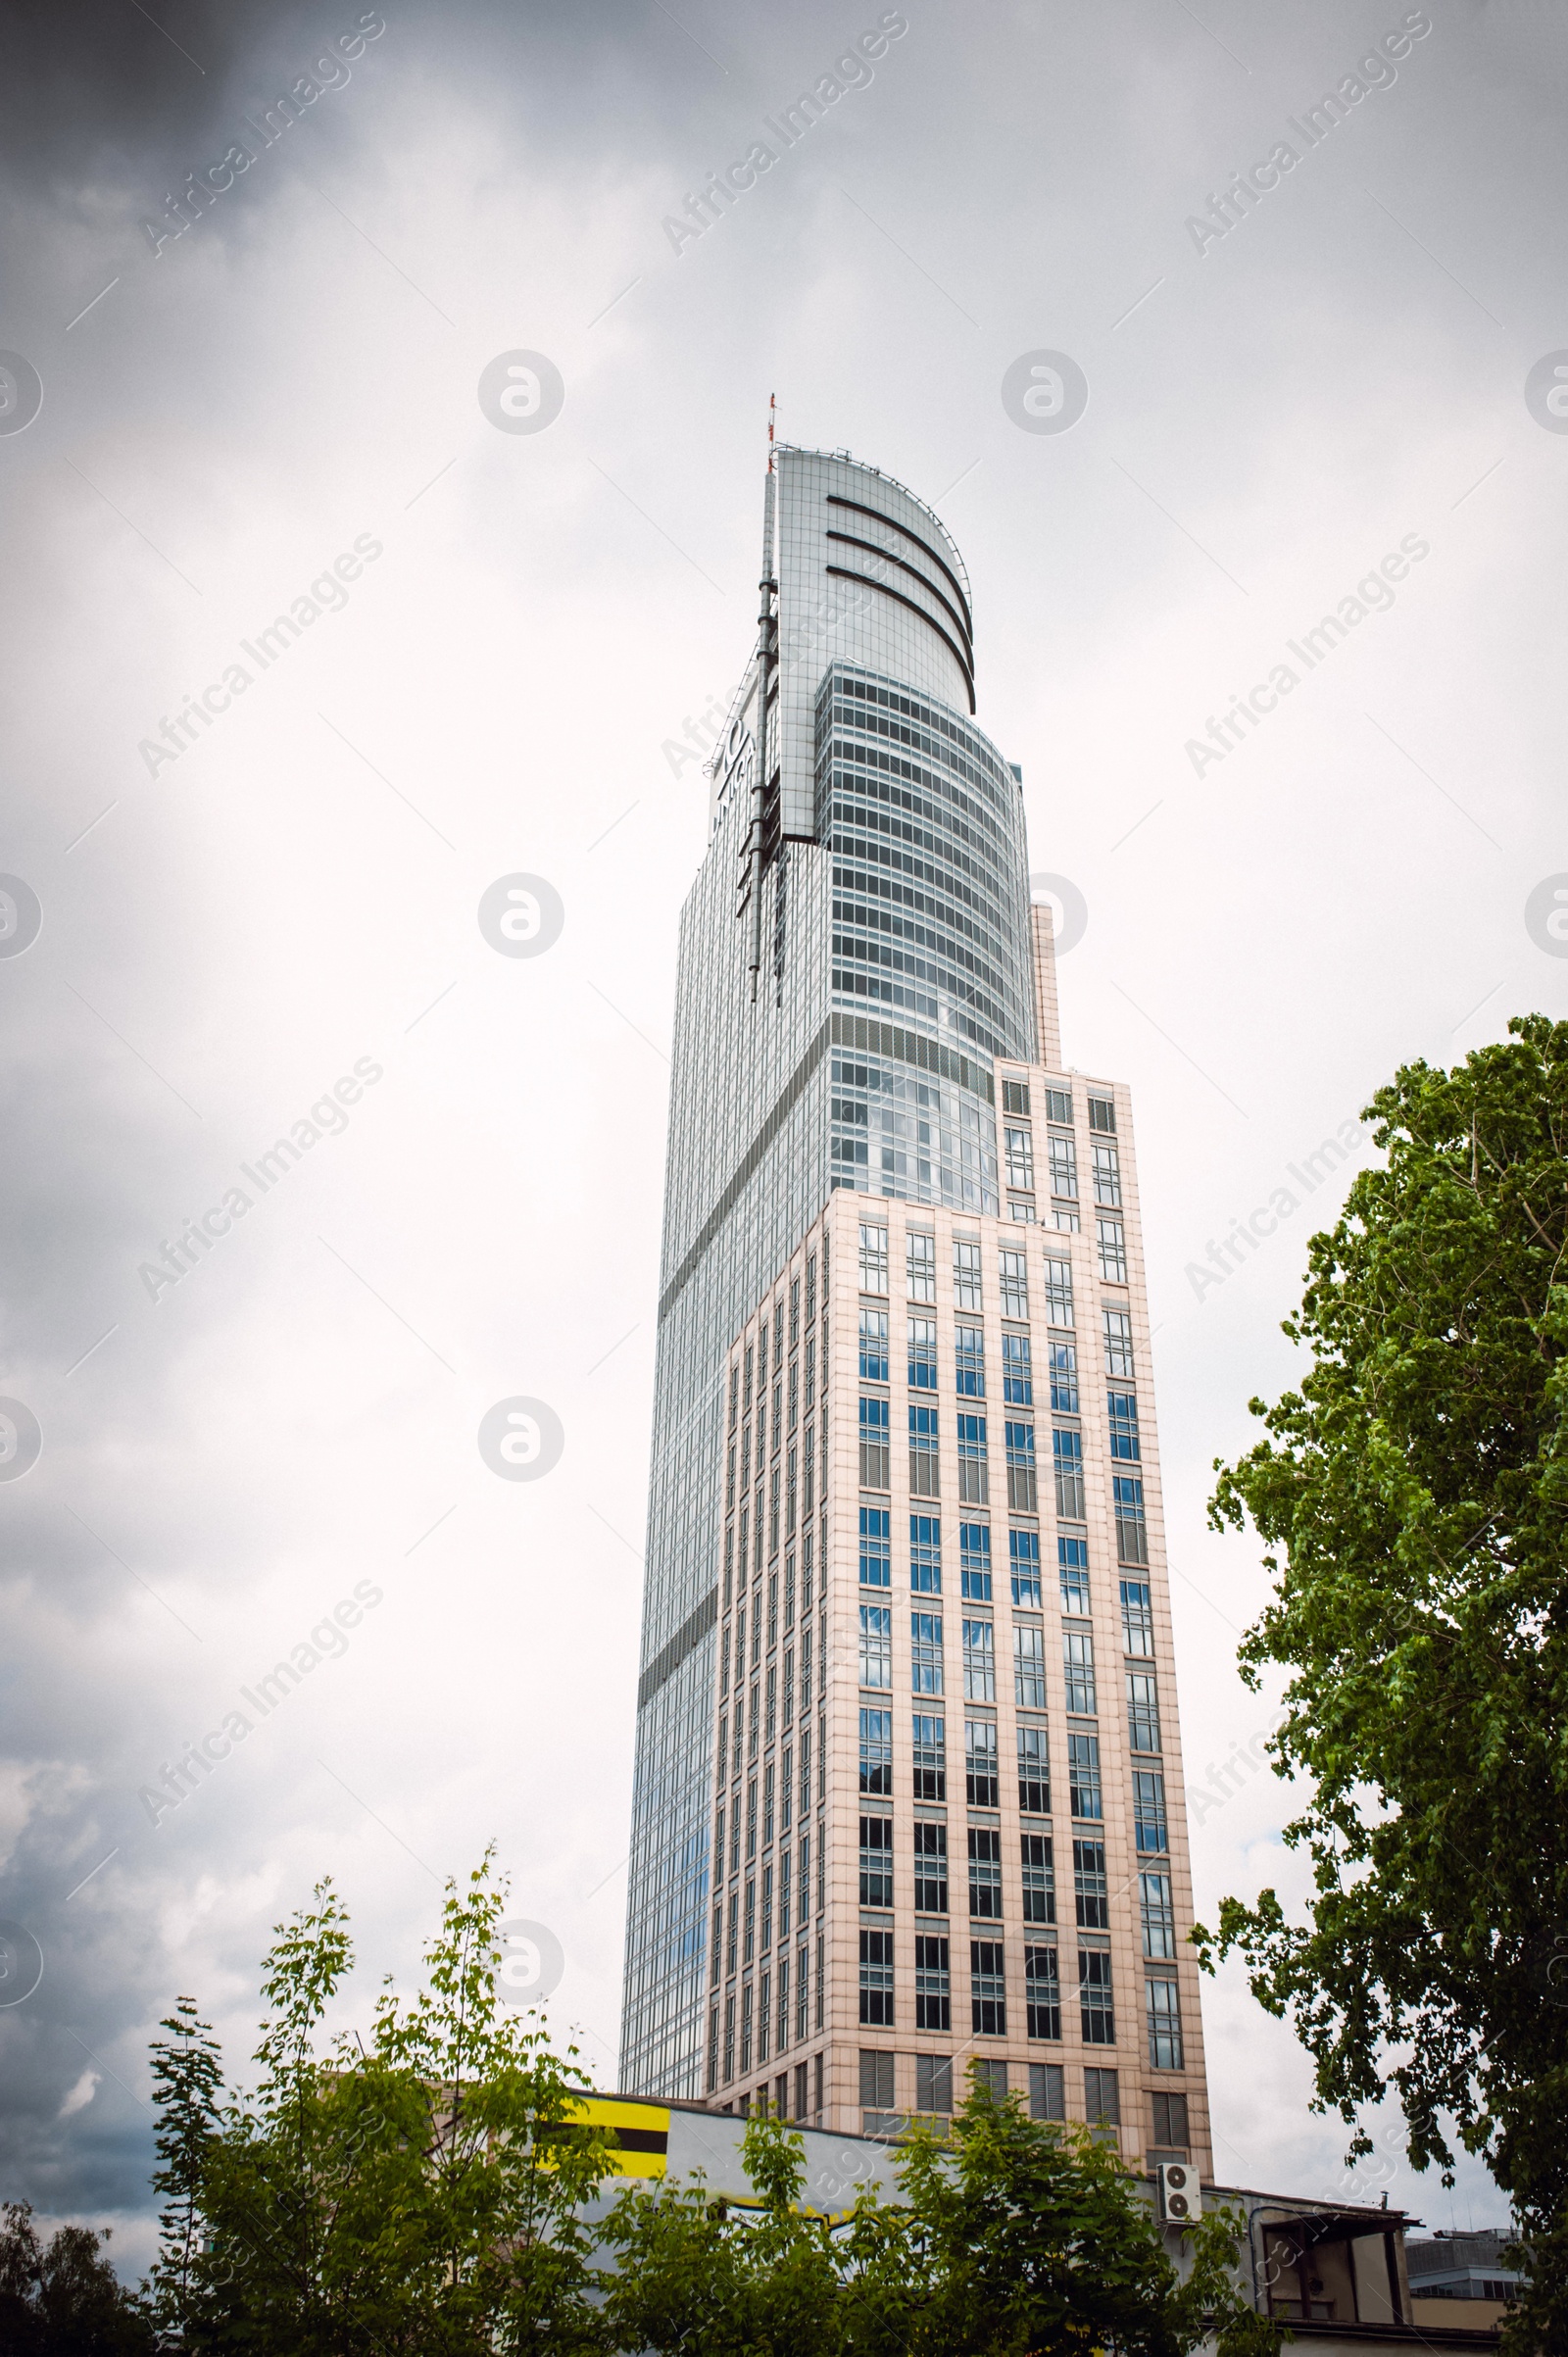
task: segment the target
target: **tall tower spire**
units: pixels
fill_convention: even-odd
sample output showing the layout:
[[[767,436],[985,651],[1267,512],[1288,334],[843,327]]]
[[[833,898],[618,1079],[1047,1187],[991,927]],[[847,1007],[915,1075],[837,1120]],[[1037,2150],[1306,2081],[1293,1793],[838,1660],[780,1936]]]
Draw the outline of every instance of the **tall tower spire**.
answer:
[[[1127,2153],[1209,2161],[1166,1577],[1131,1107],[1123,1086],[1062,1071],[1050,912],[1031,908],[1021,778],[976,723],[974,606],[961,553],[934,512],[879,469],[770,439],[758,636],[718,759],[709,849],[681,917],[628,1910],[622,2086],[735,2111],[767,2101],[825,2128],[882,2134],[960,2101],[968,2069],[1023,2093],[1036,2116],[1086,2120]],[[770,922],[776,990],[756,989]]]

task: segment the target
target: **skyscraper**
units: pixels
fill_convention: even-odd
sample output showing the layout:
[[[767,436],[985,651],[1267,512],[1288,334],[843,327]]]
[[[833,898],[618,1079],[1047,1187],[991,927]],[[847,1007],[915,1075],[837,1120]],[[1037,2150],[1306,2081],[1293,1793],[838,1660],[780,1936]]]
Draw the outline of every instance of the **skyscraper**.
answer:
[[[971,2062],[1044,2117],[1086,2119],[1129,2152],[1209,2159],[1185,1827],[1130,1105],[1124,1087],[1062,1068],[1050,915],[1031,906],[1021,775],[976,726],[973,599],[960,552],[935,514],[901,484],[847,456],[779,448],[766,480],[758,638],[712,761],[710,846],[682,916],[674,1037],[626,1954],[622,2087],[740,2110],[763,2098],[823,2127],[878,2133],[959,2101]]]

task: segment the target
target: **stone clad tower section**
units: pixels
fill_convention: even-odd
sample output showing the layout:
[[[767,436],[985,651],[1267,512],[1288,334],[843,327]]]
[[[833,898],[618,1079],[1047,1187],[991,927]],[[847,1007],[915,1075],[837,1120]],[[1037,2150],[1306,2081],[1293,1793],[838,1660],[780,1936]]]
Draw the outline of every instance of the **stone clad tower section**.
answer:
[[[882,2133],[958,2101],[972,2062],[1045,2117],[1086,2119],[1129,2153],[1209,2156],[1187,1865],[1130,1108],[1124,1091],[1060,1070],[1049,918],[1029,907],[1021,778],[975,725],[973,602],[959,551],[914,495],[844,455],[779,450],[766,487],[758,636],[712,764],[710,846],[681,918],[627,1931],[622,2086],[736,2111],[765,2100],[819,2126]]]

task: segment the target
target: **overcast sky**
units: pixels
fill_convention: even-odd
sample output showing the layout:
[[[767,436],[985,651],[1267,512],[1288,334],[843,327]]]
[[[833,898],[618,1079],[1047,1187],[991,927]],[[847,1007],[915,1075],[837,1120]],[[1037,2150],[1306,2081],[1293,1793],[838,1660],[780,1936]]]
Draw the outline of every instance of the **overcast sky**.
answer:
[[[0,967],[6,1079],[1,1389],[39,1419],[42,1456],[0,1493],[5,1615],[1,1915],[40,1943],[43,1982],[0,2016],[0,2194],[116,2226],[128,2263],[148,2258],[149,2027],[188,1990],[244,2062],[269,1927],[331,1873],[363,1942],[351,2019],[386,1969],[410,1976],[447,1876],[496,1839],[518,1914],[553,1927],[566,1958],[555,2011],[613,2084],[670,1012],[678,911],[704,846],[706,786],[665,745],[732,685],[750,642],[768,395],[790,441],[850,448],[940,508],[974,581],[980,723],[1025,774],[1033,867],[1072,879],[1089,924],[1060,969],[1067,1059],[1135,1091],[1175,1592],[1200,1901],[1303,1877],[1277,1842],[1290,1796],[1263,1774],[1228,1796],[1208,1774],[1268,1723],[1233,1659],[1263,1594],[1252,1542],[1204,1532],[1210,1461],[1249,1443],[1248,1398],[1289,1379],[1279,1323],[1345,1178],[1320,1186],[1244,1269],[1200,1291],[1189,1268],[1407,1057],[1454,1060],[1530,1007],[1568,1013],[1568,966],[1526,900],[1567,864],[1561,671],[1565,439],[1529,372],[1567,342],[1563,21],[1555,7],[1154,0],[907,8],[882,58],[700,238],[662,225],[883,14],[829,5],[408,6],[274,6],[114,5],[14,10],[1,83],[8,280],[0,328],[5,663],[3,869],[37,895],[42,930]],[[1219,2175],[1293,2193],[1344,2192],[1342,2128],[1310,2117],[1305,2060],[1229,1974],[1205,2001]],[[151,1823],[137,1793],[361,1587],[359,1622],[179,1806]],[[565,1437],[548,1479],[498,1481],[475,1446],[484,1411],[514,1395],[547,1401]],[[564,922],[542,956],[498,956],[475,914],[488,885],[519,871],[550,881]],[[1022,431],[1002,399],[1008,368],[1040,350],[1075,360],[1090,397],[1070,431]],[[546,356],[565,402],[543,431],[498,431],[478,400],[487,365],[517,350]],[[1452,2199],[1381,2148],[1353,2190],[1413,2203],[1433,2225],[1500,2220],[1502,2201],[1472,2164]],[[1293,123],[1412,17],[1429,27],[1314,146]],[[1403,548],[1404,574],[1311,668],[1286,650]],[[1222,760],[1188,748],[1279,664],[1298,681]],[[175,1284],[138,1273],[236,1189],[249,1207]],[[1298,157],[1223,235],[1194,217],[1285,140]],[[178,236],[165,199],[228,157],[231,181]],[[240,1170],[302,1122],[321,1133],[264,1194]],[[269,145],[249,124],[304,74],[320,93]],[[264,666],[241,647],[301,600],[299,635]],[[210,722],[162,732],[208,688]]]

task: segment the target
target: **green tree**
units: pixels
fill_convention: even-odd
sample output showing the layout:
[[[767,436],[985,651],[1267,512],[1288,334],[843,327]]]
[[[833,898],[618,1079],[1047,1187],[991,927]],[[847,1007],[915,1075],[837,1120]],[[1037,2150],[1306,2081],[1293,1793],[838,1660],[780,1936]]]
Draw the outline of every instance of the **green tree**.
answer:
[[[1313,1884],[1305,1925],[1290,1922],[1274,1890],[1222,1903],[1216,1929],[1193,1934],[1204,1963],[1239,1949],[1261,2003],[1292,2021],[1315,2062],[1317,2098],[1351,2122],[1391,2087],[1404,2109],[1410,2162],[1452,2170],[1448,2134],[1490,2162],[1535,2250],[1536,2292],[1515,2318],[1519,2347],[1568,2346],[1568,1601],[1563,1559],[1568,1498],[1568,1026],[1536,1015],[1447,1072],[1416,1061],[1377,1094],[1367,1113],[1387,1164],[1357,1176],[1334,1232],[1312,1238],[1305,1298],[1284,1332],[1311,1355],[1308,1372],[1271,1407],[1252,1401],[1270,1436],[1221,1474],[1209,1513],[1216,1528],[1250,1520],[1264,1541],[1275,1597],[1242,1646],[1243,1673],[1254,1685],[1270,1663],[1288,1670],[1287,1714],[1273,1742],[1277,1773],[1307,1778],[1308,1799],[1284,1836],[1310,1856]],[[1358,2126],[1350,2157],[1371,2149]]]
[[[143,2300],[121,2285],[102,2251],[111,2234],[73,2225],[59,2228],[45,2246],[34,2230],[30,2205],[8,2203],[0,2211],[0,2347],[8,2357],[152,2357],[156,2344],[153,2326]]]
[[[318,1886],[312,1905],[279,1929],[264,1969],[268,2013],[257,2051],[258,2087],[249,2103],[232,2105],[205,2147],[191,2200],[206,2235],[193,2269],[187,2338],[192,2349],[247,2352],[247,2357],[490,2357],[493,2351],[585,2352],[603,2338],[579,2205],[593,2193],[608,2165],[604,2139],[573,2118],[577,2089],[587,2085],[574,2054],[554,2055],[542,2023],[503,2010],[496,1994],[497,1930],[506,1902],[487,1854],[465,1889],[449,1884],[440,1927],[425,1953],[427,1987],[407,2002],[385,1988],[367,2042],[350,2032],[323,2045],[323,2020],[354,1961],[345,1913],[329,1883]]]
[[[846,2312],[842,2271],[827,2220],[803,2207],[804,2140],[771,2116],[750,2119],[743,2139],[743,2163],[759,2200],[756,2207],[710,2198],[701,2173],[688,2183],[664,2180],[656,2190],[633,2185],[621,2194],[602,2232],[617,2254],[617,2269],[606,2278],[605,2314],[612,2347],[687,2357],[833,2357],[845,2347]]]
[[[177,1997],[175,2014],[159,2024],[171,2036],[151,2047],[155,2099],[159,2120],[156,2142],[158,2164],[151,2183],[167,2203],[160,2217],[160,2251],[153,2270],[152,2286],[161,2320],[180,2336],[192,2322],[192,2301],[204,2234],[200,2189],[214,2137],[218,2132],[221,2067],[219,2049],[190,1996]]]
[[[1079,2129],[1056,2127],[1026,2118],[1017,2095],[999,2100],[977,2076],[946,2138],[918,2128],[901,2151],[897,2167],[903,2202],[863,2212],[852,2236],[856,2357],[1081,2357],[1111,2346],[1123,2357],[1182,2357],[1211,2335],[1221,2357],[1275,2357],[1280,2330],[1254,2313],[1234,2273],[1240,2247],[1237,2222],[1226,2213],[1211,2213],[1183,2234],[1185,2268],[1178,2270],[1156,2221],[1119,2157]]]
[[[1239,2248],[1234,2221],[1211,2215],[1185,2234],[1186,2272],[1176,2266],[1153,2217],[1120,2161],[1086,2136],[1026,2119],[1016,2096],[1001,2101],[977,2082],[946,2137],[916,2130],[898,2155],[899,2200],[863,2196],[839,2225],[804,2208],[804,2139],[771,2118],[749,2121],[742,2148],[756,2206],[713,2201],[702,2182],[626,2191],[606,2230],[620,2258],[605,2307],[615,2348],[651,2350],[667,2357],[1081,2357],[1112,2345],[1125,2357],[1181,2357],[1212,2334],[1223,2357],[1275,2357],[1280,2332],[1253,2313],[1232,2274]]]

